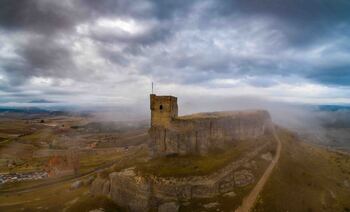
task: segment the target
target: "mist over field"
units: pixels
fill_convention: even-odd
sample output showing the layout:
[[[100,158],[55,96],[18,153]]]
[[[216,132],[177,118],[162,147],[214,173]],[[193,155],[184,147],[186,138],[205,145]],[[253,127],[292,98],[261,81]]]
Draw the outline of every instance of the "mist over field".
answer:
[[[350,212],[350,0],[0,0],[0,211],[100,212],[109,211],[201,212],[205,211],[228,212],[298,212],[303,211]]]

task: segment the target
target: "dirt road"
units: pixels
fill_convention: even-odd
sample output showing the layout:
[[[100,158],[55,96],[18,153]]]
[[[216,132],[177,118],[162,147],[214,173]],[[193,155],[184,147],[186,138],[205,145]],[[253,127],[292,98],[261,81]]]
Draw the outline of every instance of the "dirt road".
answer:
[[[276,132],[274,126],[272,130],[273,134],[273,135],[277,142],[277,149],[275,157],[270,164],[258,182],[249,194],[244,198],[241,206],[234,211],[237,212],[248,212],[251,210],[255,203],[259,194],[262,190],[263,188],[270,176],[280,157],[281,152],[282,144]]]

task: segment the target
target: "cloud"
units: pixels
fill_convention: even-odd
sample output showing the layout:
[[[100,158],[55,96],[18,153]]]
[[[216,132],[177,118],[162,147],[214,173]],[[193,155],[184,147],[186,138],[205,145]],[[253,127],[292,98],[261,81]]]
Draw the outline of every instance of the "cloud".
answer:
[[[350,78],[350,17],[349,13],[350,5],[346,0],[327,2],[319,0],[302,1],[288,0],[283,2],[276,0],[262,2],[257,0],[249,1],[238,0],[172,1],[142,0],[133,1],[123,0],[71,0],[55,1],[43,0],[13,1],[5,0],[0,2],[0,97],[17,101],[27,102],[36,99],[82,104],[97,102],[108,104],[133,104],[146,99],[151,81],[155,82],[160,91],[184,95],[203,95],[207,94],[230,97],[237,95],[251,95],[255,94],[268,98],[309,103],[331,102],[338,103],[348,103]]]
[[[230,15],[234,11],[238,11],[242,16],[268,17],[272,19],[280,21],[285,27],[281,26],[280,27],[288,36],[290,42],[291,42],[295,45],[299,45],[303,46],[321,40],[332,32],[334,28],[344,25],[348,25],[350,16],[348,12],[350,8],[350,3],[345,0],[327,2],[320,0],[312,0],[308,1],[296,0],[295,1],[289,0],[283,2],[276,0],[265,1],[253,0],[252,1],[238,0],[231,1],[227,0],[223,0],[220,6],[219,15],[225,14]]]
[[[29,30],[34,32],[38,32],[48,34],[54,33],[74,26],[74,23],[78,20],[79,12],[75,11],[74,5],[72,1],[60,1],[61,3],[55,1],[41,0],[33,0],[21,1],[3,0],[0,4],[0,25],[4,28],[10,30]]]
[[[54,40],[49,39],[46,37],[40,37],[36,38],[30,38],[25,44],[21,45],[17,53],[22,57],[29,66],[22,75],[39,76],[48,76],[53,75],[64,76],[76,70],[75,65],[73,59],[73,54],[69,46],[64,43],[60,43]]]

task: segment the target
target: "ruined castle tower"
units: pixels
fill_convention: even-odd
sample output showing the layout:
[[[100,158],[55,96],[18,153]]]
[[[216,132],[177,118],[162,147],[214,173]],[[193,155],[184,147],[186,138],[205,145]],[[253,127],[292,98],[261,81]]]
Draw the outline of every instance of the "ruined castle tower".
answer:
[[[224,149],[227,143],[233,143],[238,140],[247,139],[253,139],[263,135],[270,124],[271,126],[271,119],[268,112],[259,110],[253,111],[241,111],[201,113],[184,116],[178,116],[178,111],[177,98],[172,96],[158,96],[152,93],[150,96],[151,122],[151,127],[149,131],[150,139],[149,144],[151,155],[154,157],[164,156],[177,154],[181,155],[190,154],[206,154],[210,149],[217,148]]]
[[[151,120],[151,126],[154,127],[159,126],[168,127],[173,119],[177,118],[178,114],[178,111],[177,98],[172,96],[156,96],[155,94],[151,94],[150,97]]]

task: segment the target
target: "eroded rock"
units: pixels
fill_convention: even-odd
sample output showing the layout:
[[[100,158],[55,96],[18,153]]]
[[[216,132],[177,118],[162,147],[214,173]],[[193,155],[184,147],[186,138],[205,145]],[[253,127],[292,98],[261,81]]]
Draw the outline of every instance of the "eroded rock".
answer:
[[[209,209],[214,208],[220,205],[218,204],[220,203],[215,202],[211,202],[213,203],[210,203],[203,205],[204,208]]]
[[[239,187],[243,187],[248,185],[254,182],[254,175],[248,170],[240,170],[242,171],[238,171],[234,172],[234,179],[235,185]]]
[[[232,192],[225,193],[224,196],[227,197],[235,197],[236,195],[236,193],[232,191]]]
[[[130,209],[132,211],[146,211],[150,208],[151,190],[151,186],[150,182],[146,179],[142,177],[136,176],[135,172],[133,168],[129,168],[120,172],[114,172],[109,175],[110,179],[110,183],[111,187],[110,194],[111,199],[119,205],[119,206]]]
[[[83,182],[85,183],[83,184],[87,185],[91,185],[92,181],[93,182],[95,178],[94,176],[91,176]]]
[[[92,182],[90,189],[90,192],[95,195],[104,195],[108,196],[109,194],[110,187],[110,183],[108,179],[104,179],[99,177]]]
[[[267,161],[272,161],[273,157],[271,153],[269,152],[264,154],[263,155],[262,153],[261,158]]]
[[[192,153],[201,154],[206,154],[212,147],[225,149],[227,138],[231,141],[238,139],[256,138],[263,135],[271,126],[271,118],[269,113],[264,110],[249,111],[223,112],[203,113],[184,116],[178,116],[178,111],[177,98],[172,96],[158,96],[152,93],[150,97],[151,103],[151,127],[149,131],[150,139],[149,146],[153,157],[163,156],[176,154],[183,155]]]
[[[74,182],[73,182],[70,187],[71,190],[72,188],[72,190],[80,188],[82,185],[83,187],[83,181],[79,180]]]

